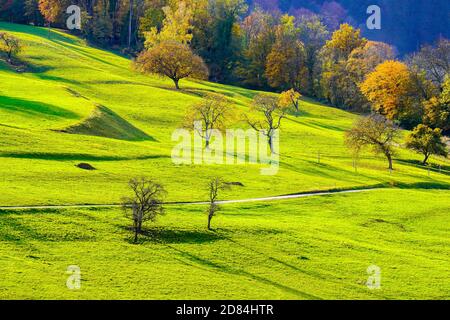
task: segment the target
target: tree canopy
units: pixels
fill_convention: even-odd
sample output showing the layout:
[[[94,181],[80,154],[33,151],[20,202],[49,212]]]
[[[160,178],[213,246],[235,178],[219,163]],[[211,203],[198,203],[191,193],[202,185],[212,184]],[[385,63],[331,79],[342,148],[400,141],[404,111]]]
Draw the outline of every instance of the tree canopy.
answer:
[[[208,75],[208,68],[200,57],[194,54],[188,46],[174,41],[165,41],[148,50],[143,51],[136,60],[136,65],[141,71],[167,77],[173,80],[176,89],[180,89],[179,82],[182,79],[189,77],[199,79],[207,79]]]

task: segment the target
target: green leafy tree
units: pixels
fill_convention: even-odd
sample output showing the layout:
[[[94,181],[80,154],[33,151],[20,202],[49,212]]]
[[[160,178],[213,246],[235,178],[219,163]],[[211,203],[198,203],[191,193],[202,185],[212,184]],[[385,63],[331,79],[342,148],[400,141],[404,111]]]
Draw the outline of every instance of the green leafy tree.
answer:
[[[241,51],[241,32],[238,21],[242,14],[246,12],[248,7],[245,0],[224,0],[206,1],[206,5],[200,6],[204,0],[200,0],[194,13],[192,49],[203,58],[209,67],[211,80],[216,81],[223,81],[231,79]]]
[[[438,128],[442,129],[444,133],[450,133],[450,75],[445,81],[443,85],[443,91],[439,97],[434,97],[429,100],[424,102],[424,124],[425,124],[433,128]]]
[[[411,149],[415,151],[424,155],[423,165],[427,164],[430,156],[433,155],[447,156],[448,152],[446,149],[446,144],[442,140],[442,130],[437,128],[433,129],[425,125],[421,124],[414,129],[409,135],[406,140],[406,146]]]
[[[145,6],[143,15],[139,19],[139,32],[142,37],[145,37],[145,32],[150,32],[155,27],[158,33],[162,29],[165,15],[163,8],[167,6],[167,0],[147,0]]]

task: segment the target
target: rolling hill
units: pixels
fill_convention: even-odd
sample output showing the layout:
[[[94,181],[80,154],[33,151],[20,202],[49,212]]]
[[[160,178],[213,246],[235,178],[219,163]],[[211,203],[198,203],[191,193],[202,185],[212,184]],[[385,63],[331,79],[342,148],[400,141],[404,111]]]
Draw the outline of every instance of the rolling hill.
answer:
[[[351,127],[357,115],[326,106],[309,99],[302,101],[300,116],[290,115],[283,124],[280,139],[280,171],[275,177],[260,175],[261,165],[174,165],[170,155],[177,142],[172,140],[172,133],[180,127],[186,110],[210,92],[222,93],[242,112],[248,112],[251,100],[258,92],[236,87],[198,81],[181,81],[182,91],[173,90],[172,81],[133,72],[130,60],[117,54],[91,47],[78,38],[53,29],[49,39],[46,29],[0,22],[0,28],[17,36],[25,45],[20,58],[26,67],[18,72],[0,61],[0,207],[17,206],[86,204],[116,204],[128,193],[127,181],[134,176],[145,176],[160,180],[167,188],[169,202],[205,201],[207,180],[216,174],[239,184],[224,193],[222,199],[240,199],[339,189],[384,188],[365,194],[333,195],[260,204],[229,205],[214,222],[215,232],[205,232],[206,219],[201,206],[172,206],[139,246],[129,243],[125,220],[119,209],[54,209],[0,210],[0,269],[4,271],[0,283],[0,298],[86,299],[97,298],[132,299],[165,298],[336,299],[448,298],[449,234],[450,165],[448,159],[434,158],[431,170],[418,165],[419,156],[399,146],[394,172],[389,172],[383,158],[364,153],[355,172],[351,155],[344,146],[344,131]],[[367,266],[380,265],[386,278],[382,290],[368,290],[365,285]],[[83,290],[71,291],[65,287],[66,267],[79,264],[83,273]],[[86,171],[75,166],[81,162],[90,164],[98,170]],[[235,127],[247,128],[242,122]]]
[[[203,166],[177,166],[171,162],[171,152],[177,142],[171,140],[172,133],[181,126],[186,109],[209,92],[224,93],[242,113],[247,111],[251,99],[257,92],[213,83],[185,81],[181,91],[174,91],[169,80],[133,73],[130,61],[118,55],[89,47],[80,39],[54,30],[49,40],[45,29],[1,23],[0,28],[11,32],[23,40],[25,47],[22,57],[28,67],[28,72],[18,73],[3,64],[0,70],[0,137],[0,156],[3,164],[0,173],[7,178],[1,181],[3,191],[0,197],[0,204],[7,205],[110,203],[117,203],[126,190],[126,182],[133,176],[145,175],[166,180],[170,201],[187,201],[202,200],[203,192],[202,187],[212,175],[222,174],[242,183],[246,188],[235,188],[226,194],[226,198],[239,198],[280,195],[299,192],[395,184],[410,185],[418,182],[439,185],[449,183],[448,174],[428,175],[426,170],[410,164],[409,160],[419,160],[419,156],[405,150],[399,151],[396,172],[390,176],[383,159],[367,154],[361,160],[359,171],[354,172],[352,157],[343,145],[343,133],[356,119],[355,115],[307,100],[302,103],[302,113],[300,117],[291,116],[284,122],[280,138],[280,173],[273,177],[260,175],[260,165]],[[88,173],[75,167],[78,162],[88,162],[100,170]],[[445,168],[448,163],[437,159]],[[239,127],[247,129],[247,125],[240,123]]]

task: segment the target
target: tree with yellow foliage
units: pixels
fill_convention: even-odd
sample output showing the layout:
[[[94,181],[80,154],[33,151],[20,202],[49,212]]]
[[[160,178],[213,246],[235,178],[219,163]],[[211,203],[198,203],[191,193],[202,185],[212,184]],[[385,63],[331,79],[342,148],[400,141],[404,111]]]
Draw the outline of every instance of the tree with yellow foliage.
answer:
[[[295,26],[294,16],[284,15],[281,19],[281,23],[276,30],[276,39],[275,43],[272,47],[271,51],[267,57],[266,70],[266,75],[269,85],[275,88],[287,89],[292,87],[298,90],[302,87],[303,83],[307,78],[306,58],[304,45],[298,38],[298,30]]]
[[[280,95],[279,100],[279,104],[284,107],[289,107],[291,106],[295,108],[296,113],[297,117],[300,111],[300,102],[302,95],[294,89],[290,89],[290,90],[282,92]]]
[[[412,92],[414,88],[408,68],[404,63],[397,61],[389,60],[377,66],[375,70],[367,76],[366,80],[360,85],[361,92],[362,92],[371,104],[374,111],[385,116],[390,120],[394,120],[398,119],[400,114],[406,110],[409,106],[408,105],[411,101]]]
[[[363,50],[367,43],[366,39],[361,37],[360,29],[356,29],[347,24],[342,24],[339,30],[334,32],[331,39],[327,41],[320,53],[320,57],[322,64],[322,73],[320,81],[322,92],[322,96],[328,100],[333,105],[345,108],[357,109],[361,110],[360,93],[350,69],[348,69],[349,61],[354,62],[350,58],[352,53],[359,49]]]
[[[18,38],[15,37],[9,34],[4,32],[0,32],[0,53],[4,52],[6,56],[6,59],[9,64],[13,64],[13,57],[14,57],[21,51],[22,47],[21,43]]]
[[[144,33],[145,39],[145,47],[149,49],[165,41],[176,41],[185,44],[190,44],[192,37],[192,25],[193,13],[191,8],[183,1],[179,1],[181,2],[175,3],[171,6],[167,6],[162,9],[165,17],[161,31],[156,27],[152,27],[150,31]]]
[[[353,50],[357,48],[364,47],[367,42],[365,38],[361,37],[361,30],[353,28],[350,24],[341,24],[340,29],[334,32],[331,39],[326,43],[324,47],[324,51],[328,53],[334,61],[347,60]]]
[[[210,93],[203,99],[199,102],[193,105],[187,110],[183,124],[185,128],[196,131],[198,135],[205,140],[205,148],[208,149],[210,145],[214,130],[225,132],[227,126],[231,124],[235,117],[234,109],[230,105],[229,100],[224,96],[220,94],[214,94]],[[195,126],[197,123],[201,123],[200,127]]]

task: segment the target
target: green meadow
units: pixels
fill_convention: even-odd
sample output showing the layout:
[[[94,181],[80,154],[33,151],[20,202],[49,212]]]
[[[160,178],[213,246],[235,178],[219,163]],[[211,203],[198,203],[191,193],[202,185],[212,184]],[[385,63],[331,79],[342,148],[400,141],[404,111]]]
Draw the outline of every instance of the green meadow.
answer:
[[[358,194],[338,195],[256,204],[226,205],[222,214],[213,221],[215,232],[207,232],[202,207],[168,207],[167,215],[160,219],[138,245],[132,243],[127,223],[120,210],[93,210],[2,211],[0,259],[2,270],[0,298],[41,299],[448,299],[450,295],[449,215],[450,199],[447,191],[406,190],[388,189]],[[81,290],[70,290],[66,287],[67,269],[71,264],[81,268]],[[366,287],[368,276],[366,269],[374,264],[381,269],[381,288],[371,290]]]
[[[147,176],[164,184],[168,192],[167,202],[206,201],[206,184],[211,177],[219,175],[229,181],[242,183],[224,192],[220,199],[242,199],[331,190],[379,188],[368,192],[310,197],[292,200],[224,205],[222,213],[213,220],[214,231],[206,231],[206,215],[202,206],[167,206],[167,213],[154,224],[146,224],[147,233],[137,245],[132,244],[129,224],[119,209],[54,209],[0,210],[0,299],[371,299],[448,299],[450,284],[450,160],[434,157],[430,169],[420,165],[421,156],[399,146],[394,161],[395,170],[389,173],[385,159],[364,152],[355,171],[352,156],[344,145],[344,132],[352,126],[358,115],[324,105],[306,98],[302,101],[300,116],[291,115],[283,122],[280,137],[280,167],[277,176],[260,175],[263,164],[207,165],[175,165],[170,156],[177,141],[172,141],[172,133],[181,126],[187,109],[211,91],[225,95],[240,113],[248,112],[252,99],[258,92],[237,87],[199,81],[181,81],[182,90],[176,92],[170,80],[134,72],[129,58],[92,47],[77,37],[53,29],[50,39],[46,29],[0,22],[0,29],[18,37],[24,45],[20,58],[24,65],[23,70],[16,70],[0,60],[0,207],[50,205],[117,204],[129,193],[127,183],[132,177]],[[71,265],[80,266],[82,275],[81,290],[68,290],[66,268]],[[381,288],[371,291],[366,285],[370,265],[381,267]],[[76,167],[80,163],[88,163],[97,169],[88,171]],[[237,122],[235,128],[249,128],[242,122]]]

